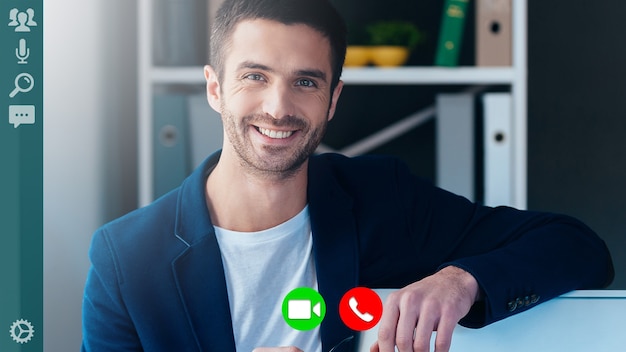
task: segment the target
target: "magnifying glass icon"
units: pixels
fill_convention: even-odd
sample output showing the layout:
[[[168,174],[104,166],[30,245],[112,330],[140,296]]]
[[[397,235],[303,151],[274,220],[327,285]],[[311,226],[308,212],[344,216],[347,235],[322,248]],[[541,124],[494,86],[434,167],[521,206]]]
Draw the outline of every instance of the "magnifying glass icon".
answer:
[[[15,97],[18,93],[23,92],[21,93],[26,93],[32,90],[34,86],[34,78],[28,73],[21,73],[16,76],[15,81],[15,88],[9,95],[10,99],[11,98]]]

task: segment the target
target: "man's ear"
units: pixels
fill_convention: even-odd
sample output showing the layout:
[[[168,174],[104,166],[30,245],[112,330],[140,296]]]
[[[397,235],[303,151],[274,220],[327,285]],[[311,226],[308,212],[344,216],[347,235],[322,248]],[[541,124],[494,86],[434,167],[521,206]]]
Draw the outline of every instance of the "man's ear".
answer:
[[[330,121],[333,117],[336,110],[336,106],[343,87],[344,83],[340,80],[335,88],[332,93],[331,100],[331,102],[328,115],[328,121]]]
[[[206,65],[204,68],[204,75],[206,80],[207,100],[210,105],[216,112],[221,113],[221,91],[219,81],[216,73],[213,67]]]

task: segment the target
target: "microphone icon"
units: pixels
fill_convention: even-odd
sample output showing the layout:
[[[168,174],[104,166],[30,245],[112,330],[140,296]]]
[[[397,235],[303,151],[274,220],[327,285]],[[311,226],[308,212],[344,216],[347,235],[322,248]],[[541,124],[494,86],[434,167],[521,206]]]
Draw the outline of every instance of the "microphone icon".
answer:
[[[29,63],[25,60],[29,57],[30,53],[30,49],[26,47],[26,40],[22,38],[22,39],[19,40],[19,44],[17,49],[16,47],[16,57],[19,59],[18,64],[25,64]]]

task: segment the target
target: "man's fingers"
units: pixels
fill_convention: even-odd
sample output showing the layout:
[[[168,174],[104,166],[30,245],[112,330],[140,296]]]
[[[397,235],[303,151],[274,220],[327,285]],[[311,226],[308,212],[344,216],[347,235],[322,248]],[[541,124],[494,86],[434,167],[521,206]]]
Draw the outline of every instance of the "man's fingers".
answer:
[[[402,302],[400,309],[400,314],[397,327],[395,341],[397,347],[400,352],[412,352],[414,345],[414,339],[416,326],[420,317],[419,304],[413,304],[410,302]]]
[[[383,314],[379,323],[378,338],[377,347],[380,352],[395,352],[396,329],[400,313],[398,300],[399,296],[397,292],[393,292],[388,297],[383,310]]]
[[[412,347],[415,352],[426,352],[430,351],[430,343],[433,331],[434,331],[437,323],[438,315],[432,312],[424,311],[420,315],[415,328],[415,335]]]
[[[435,348],[436,352],[448,352],[451,344],[452,333],[459,320],[468,313],[472,305],[479,296],[480,291],[477,281],[471,274],[460,268],[452,266],[447,266],[436,273],[390,294],[384,307],[383,315],[379,324],[378,343],[373,345],[371,351],[394,352],[394,345],[397,345],[399,351],[420,352],[430,350],[433,333],[436,329]]]
[[[450,350],[453,332],[456,326],[456,322],[450,319],[445,319],[445,318],[440,321],[437,328],[437,332],[435,342],[435,352],[447,352]]]

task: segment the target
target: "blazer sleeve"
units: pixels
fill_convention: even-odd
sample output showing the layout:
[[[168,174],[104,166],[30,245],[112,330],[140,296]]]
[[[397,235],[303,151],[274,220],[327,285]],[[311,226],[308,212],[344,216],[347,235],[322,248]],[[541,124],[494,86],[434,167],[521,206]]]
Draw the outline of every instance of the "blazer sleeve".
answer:
[[[95,233],[89,254],[92,265],[89,271],[84,292],[83,305],[83,338],[81,351],[141,351],[142,347],[131,320],[121,297],[120,290],[121,277],[113,248],[110,243],[106,231],[101,229]]]
[[[452,265],[462,268],[475,277],[484,293],[484,300],[477,303],[460,324],[470,327],[480,327],[525,310],[571,290],[599,288],[605,287],[613,280],[614,272],[611,258],[606,245],[590,228],[574,218],[557,214],[516,210],[509,207],[489,207],[471,202],[464,198],[443,190],[413,176],[403,164],[398,163],[396,173],[398,180],[398,196],[404,204],[413,236],[419,239],[421,253],[441,253],[439,268]]]

